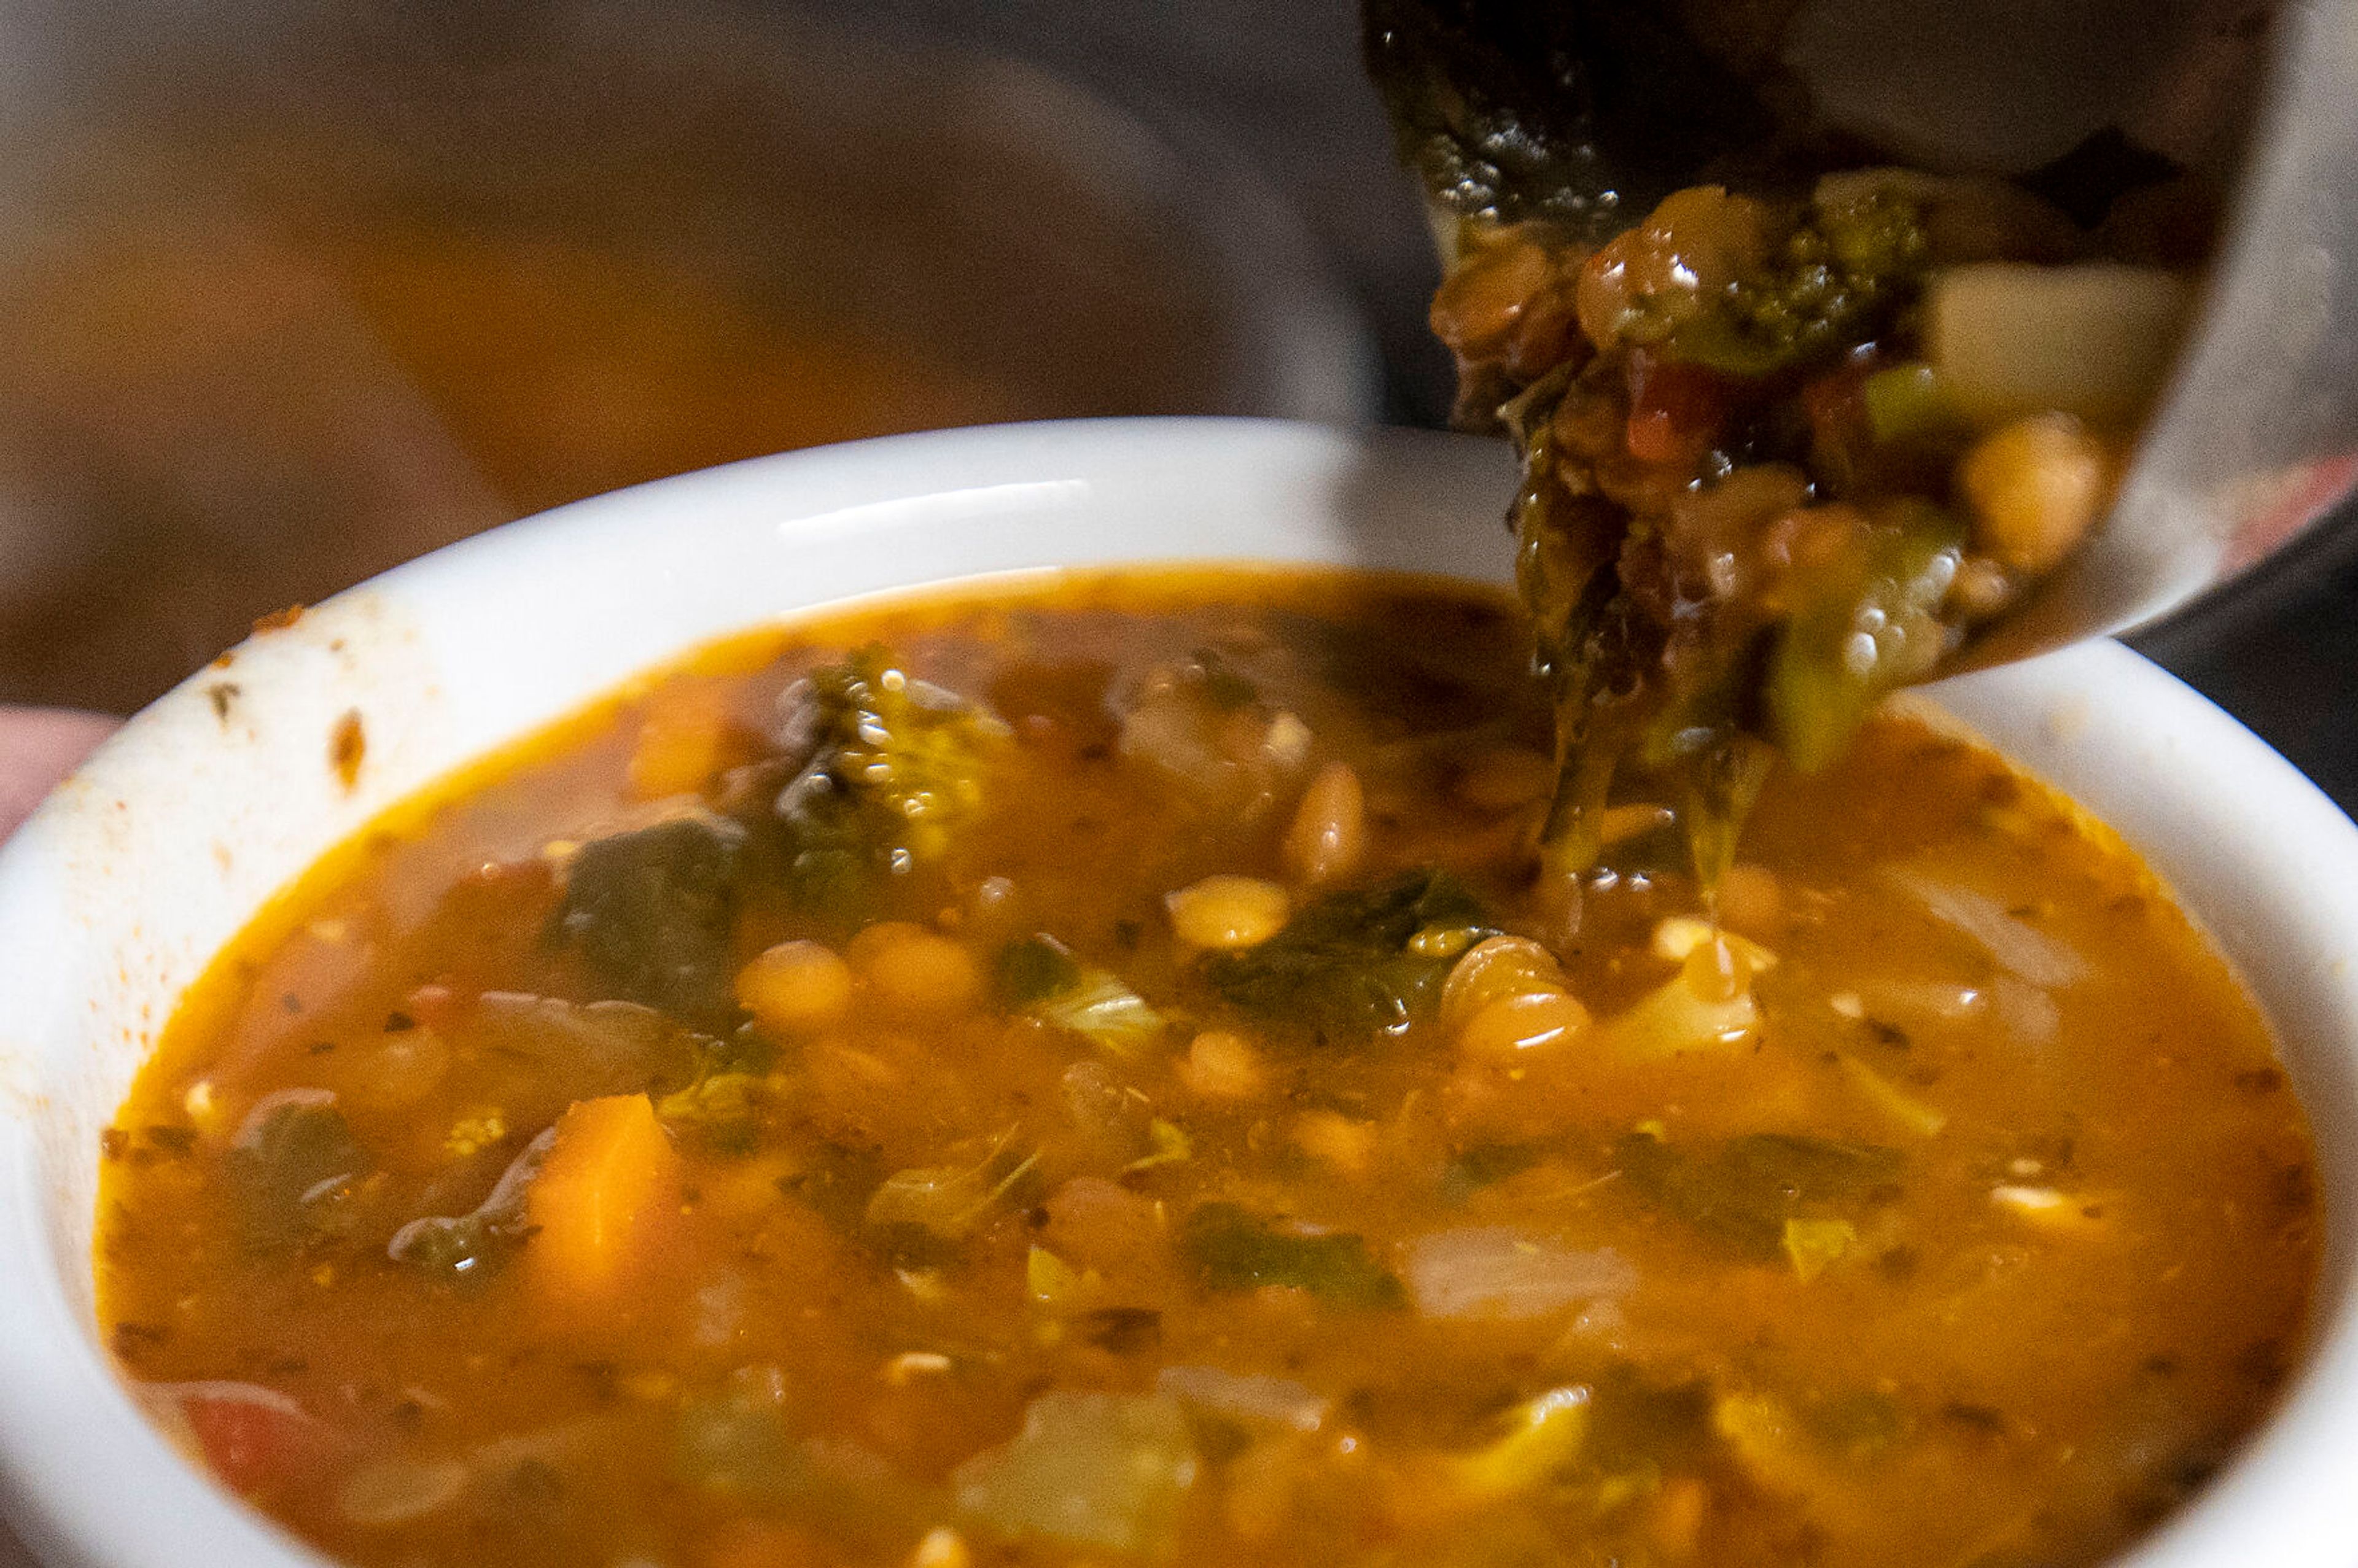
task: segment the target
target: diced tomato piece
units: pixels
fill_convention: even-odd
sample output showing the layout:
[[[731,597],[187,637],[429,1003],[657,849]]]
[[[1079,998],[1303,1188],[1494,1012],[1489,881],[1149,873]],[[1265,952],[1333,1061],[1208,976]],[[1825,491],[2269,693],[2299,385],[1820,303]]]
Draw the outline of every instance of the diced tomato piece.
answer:
[[[1627,422],[1626,445],[1629,455],[1641,462],[1686,465],[1698,461],[1720,438],[1728,412],[1727,388],[1722,377],[1706,368],[1663,358],[1650,350],[1639,349],[1630,351],[1628,373],[1630,410]]]
[[[321,1455],[325,1434],[319,1424],[288,1402],[259,1388],[252,1392],[188,1392],[179,1400],[183,1415],[201,1449],[208,1466],[222,1484],[240,1494],[252,1494],[291,1480],[308,1471]]]

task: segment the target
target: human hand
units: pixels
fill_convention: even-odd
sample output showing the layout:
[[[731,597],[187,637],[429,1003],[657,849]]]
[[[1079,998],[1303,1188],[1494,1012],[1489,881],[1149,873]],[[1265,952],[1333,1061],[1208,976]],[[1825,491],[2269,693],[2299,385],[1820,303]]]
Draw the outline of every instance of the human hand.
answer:
[[[5,839],[56,784],[123,721],[111,716],[67,709],[0,707],[0,839]]]

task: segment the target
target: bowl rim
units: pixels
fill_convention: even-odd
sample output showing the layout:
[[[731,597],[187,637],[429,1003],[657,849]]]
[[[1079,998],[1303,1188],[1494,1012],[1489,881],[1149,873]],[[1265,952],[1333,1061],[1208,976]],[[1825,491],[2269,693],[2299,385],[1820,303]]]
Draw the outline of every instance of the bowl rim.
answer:
[[[95,1173],[94,1137],[59,1154],[78,1074],[114,1061],[114,1103],[168,1000],[278,886],[358,825],[502,740],[531,731],[695,645],[804,609],[917,585],[1067,567],[1181,560],[1340,561],[1506,581],[1511,551],[1497,521],[1515,481],[1502,447],[1419,431],[1342,431],[1263,420],[1171,418],[1051,423],[905,436],[752,460],[584,501],[492,531],[395,569],[253,639],[141,713],[0,849],[0,1503],[47,1561],[128,1568],[197,1561],[281,1565],[324,1561],[207,1482],[168,1445],[113,1372],[88,1312],[89,1251],[71,1249],[75,1159]],[[2347,1215],[2358,1202],[2358,828],[2286,762],[2210,703],[2132,652],[2104,643],[1943,682],[1929,698],[2112,823],[2203,923],[2268,1011],[2317,1132],[2328,1226],[2316,1314],[2303,1367],[2277,1413],[2199,1499],[2117,1561],[2117,1568],[2220,1568],[2246,1561],[2347,1568],[2344,1454],[2358,1445],[2358,1262]],[[288,768],[356,691],[372,703],[368,776],[340,795],[323,767]],[[205,852],[192,838],[180,864],[141,859],[203,823],[265,854],[221,855],[218,889],[192,871]],[[218,689],[234,676],[241,706],[284,707],[236,730]],[[762,570],[796,573],[784,604]]]

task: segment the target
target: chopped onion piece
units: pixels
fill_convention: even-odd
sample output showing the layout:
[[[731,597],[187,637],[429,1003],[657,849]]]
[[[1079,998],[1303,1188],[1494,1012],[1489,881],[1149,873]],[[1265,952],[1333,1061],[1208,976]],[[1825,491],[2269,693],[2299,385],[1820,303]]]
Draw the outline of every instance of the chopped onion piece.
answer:
[[[1427,1318],[1526,1320],[1552,1315],[1587,1302],[1626,1295],[1637,1283],[1636,1269],[1612,1249],[1575,1251],[1534,1239],[1508,1227],[1473,1227],[1439,1232],[1420,1238],[1409,1245],[1406,1275],[1414,1305]]]
[[[1183,1365],[1164,1367],[1156,1378],[1155,1390],[1192,1406],[1227,1416],[1282,1426],[1304,1433],[1316,1432],[1332,1410],[1332,1401],[1299,1382],[1262,1375],[1235,1373],[1213,1367]]]
[[[413,1521],[448,1507],[464,1492],[470,1477],[466,1465],[455,1460],[429,1461],[391,1459],[370,1465],[353,1473],[339,1491],[339,1510],[350,1522],[367,1528],[384,1528]]]
[[[1884,879],[1917,900],[1934,918],[1973,939],[2004,968],[2035,985],[2057,989],[2075,983],[2087,973],[2088,964],[2078,952],[2011,914],[1998,899],[1909,868],[1894,866],[1883,869]]]

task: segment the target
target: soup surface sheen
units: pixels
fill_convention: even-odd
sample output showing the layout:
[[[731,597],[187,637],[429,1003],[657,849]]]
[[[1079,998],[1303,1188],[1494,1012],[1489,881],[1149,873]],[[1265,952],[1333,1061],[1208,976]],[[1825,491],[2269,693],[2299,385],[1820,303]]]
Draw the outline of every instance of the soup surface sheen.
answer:
[[[2185,1498],[2261,1416],[2299,1349],[2319,1231],[2307,1127],[2254,1008],[2160,887],[2107,832],[1979,746],[1890,712],[1821,773],[1776,773],[1708,909],[1669,801],[1617,799],[1575,906],[1532,893],[1531,850],[1554,769],[1521,620],[1503,600],[1412,579],[1228,571],[1091,577],[864,609],[720,646],[410,805],[332,857],[262,918],[192,993],[106,1139],[98,1263],[103,1316],[125,1375],[223,1481],[308,1542],[360,1563],[755,1565],[1115,1563],[2030,1565],[2096,1561]]]

